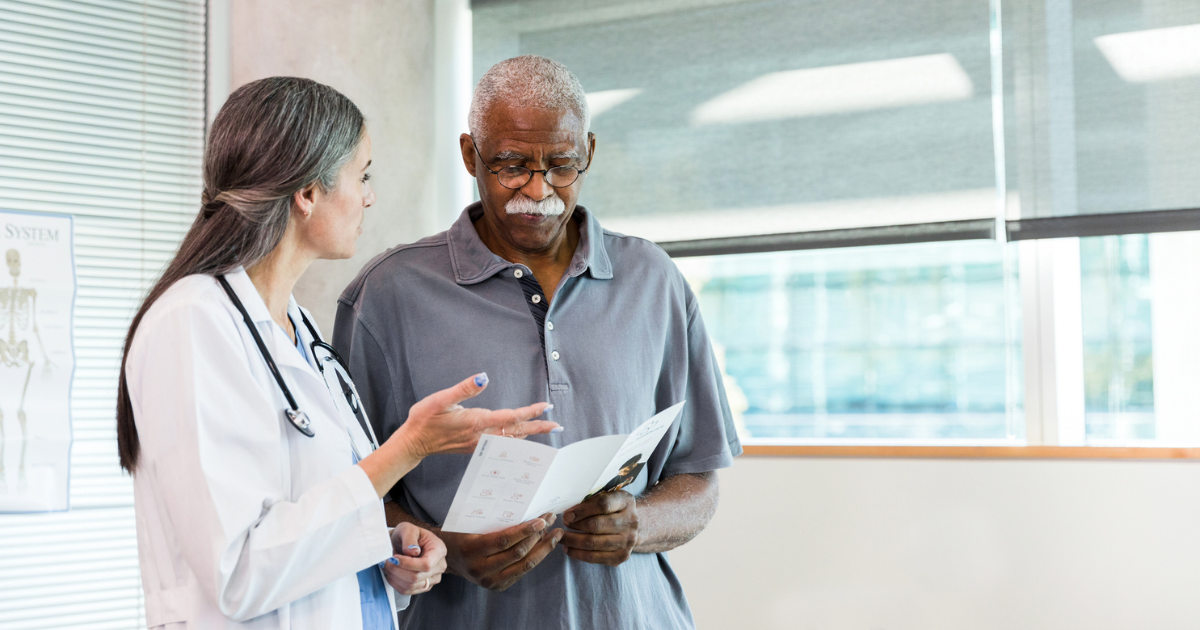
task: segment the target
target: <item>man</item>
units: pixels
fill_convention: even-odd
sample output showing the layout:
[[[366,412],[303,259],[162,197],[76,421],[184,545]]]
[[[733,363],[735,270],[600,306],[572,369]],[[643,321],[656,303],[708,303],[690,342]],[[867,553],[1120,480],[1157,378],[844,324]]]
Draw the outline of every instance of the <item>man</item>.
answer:
[[[486,371],[492,378],[489,388],[469,404],[496,408],[547,400],[555,406],[547,417],[563,425],[564,433],[533,438],[556,447],[596,436],[627,433],[658,411],[686,399],[685,408],[632,486],[588,498],[562,515],[562,528],[552,528],[553,514],[487,536],[439,532],[470,455],[428,457],[392,490],[389,519],[411,521],[438,532],[447,545],[449,570],[441,585],[416,598],[401,618],[401,628],[662,629],[694,627],[689,607],[664,553],[692,539],[708,522],[717,505],[716,469],[729,466],[741,450],[696,298],[664,252],[648,241],[603,231],[594,215],[576,203],[595,149],[583,88],[564,66],[542,57],[524,56],[499,63],[481,78],[471,106],[470,131],[459,139],[465,167],[476,178],[481,201],[468,207],[449,231],[386,252],[368,264],[339,300],[334,342],[348,361],[380,439],[391,435],[421,397],[474,372]]]

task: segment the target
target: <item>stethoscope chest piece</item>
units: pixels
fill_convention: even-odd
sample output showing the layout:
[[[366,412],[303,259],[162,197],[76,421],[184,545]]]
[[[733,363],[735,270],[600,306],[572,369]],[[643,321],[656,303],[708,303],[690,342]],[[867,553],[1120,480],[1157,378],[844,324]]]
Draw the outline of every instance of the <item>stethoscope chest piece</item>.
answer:
[[[307,437],[314,437],[314,433],[311,427],[311,422],[307,416],[303,411],[294,409],[285,409],[284,413],[289,422],[298,430]]]

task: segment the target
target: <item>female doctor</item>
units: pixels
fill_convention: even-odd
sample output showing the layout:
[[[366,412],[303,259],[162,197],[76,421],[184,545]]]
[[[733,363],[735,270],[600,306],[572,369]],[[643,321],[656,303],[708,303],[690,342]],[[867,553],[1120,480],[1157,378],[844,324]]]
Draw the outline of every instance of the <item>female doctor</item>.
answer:
[[[519,437],[556,430],[556,423],[532,420],[548,407],[544,402],[515,410],[466,409],[457,404],[483,391],[487,375],[476,375],[413,406],[403,427],[378,449],[349,377],[333,349],[323,343],[308,314],[290,297],[294,284],[314,260],[351,258],[365,209],[376,201],[368,181],[371,146],[359,108],[333,88],[305,79],[278,77],[254,82],[235,90],[214,120],[204,158],[204,204],[178,252],[134,318],[126,340],[117,409],[121,466],[133,475],[139,551],[147,624],[152,628],[388,629],[394,626],[393,598],[384,581],[403,594],[421,593],[440,581],[446,547],[429,532],[408,526],[388,534],[381,497],[426,455],[470,452],[484,430]]]

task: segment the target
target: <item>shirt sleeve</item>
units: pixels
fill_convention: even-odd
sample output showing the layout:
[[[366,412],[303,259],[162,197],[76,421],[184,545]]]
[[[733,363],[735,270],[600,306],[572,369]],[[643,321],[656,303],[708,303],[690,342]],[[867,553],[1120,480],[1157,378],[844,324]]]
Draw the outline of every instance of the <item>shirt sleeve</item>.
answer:
[[[707,472],[732,466],[733,458],[743,453],[723,384],[723,374],[704,324],[695,296],[685,282],[684,287],[687,319],[686,340],[686,379],[682,399],[688,400],[680,415],[680,428],[661,474],[662,479],[670,475]]]
[[[288,452],[283,443],[281,412],[273,394],[265,391],[251,371],[241,334],[224,306],[215,301],[209,304],[178,304],[147,317],[139,328],[127,364],[127,374],[142,450],[136,476],[148,476],[161,513],[162,527],[172,529],[178,550],[192,573],[223,614],[237,622],[257,617],[308,595],[347,575],[386,559],[392,551],[381,504],[365,471],[354,465],[292,499],[287,489]]]

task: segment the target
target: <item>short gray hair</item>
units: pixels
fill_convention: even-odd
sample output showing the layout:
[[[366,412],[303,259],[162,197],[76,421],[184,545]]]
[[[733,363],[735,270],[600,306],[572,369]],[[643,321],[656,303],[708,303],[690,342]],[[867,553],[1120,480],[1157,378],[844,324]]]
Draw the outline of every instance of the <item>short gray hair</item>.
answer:
[[[472,136],[478,139],[486,134],[485,115],[497,101],[503,101],[513,106],[543,109],[573,109],[582,122],[584,134],[590,129],[590,116],[585,93],[579,80],[562,64],[546,57],[534,55],[524,55],[499,62],[490,68],[479,81],[474,93],[468,118],[469,129]]]

